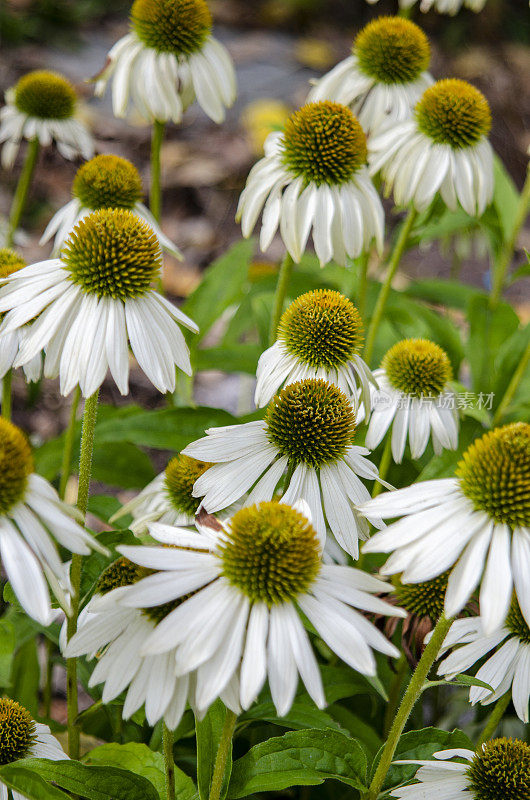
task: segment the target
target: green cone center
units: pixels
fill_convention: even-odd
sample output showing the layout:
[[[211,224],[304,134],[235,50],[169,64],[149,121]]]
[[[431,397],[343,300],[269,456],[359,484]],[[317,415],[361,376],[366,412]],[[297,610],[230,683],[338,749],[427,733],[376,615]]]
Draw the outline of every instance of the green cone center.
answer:
[[[313,368],[322,368],[335,369],[347,363],[360,349],[363,342],[363,326],[359,313],[350,300],[339,292],[331,290],[318,290],[304,293],[294,301],[283,314],[278,329],[278,338],[285,346],[291,355]]]
[[[401,84],[413,82],[419,78],[422,72],[428,69],[430,61],[430,46],[426,35],[415,23],[400,17],[381,17],[366,25],[357,36],[354,44],[353,51],[357,57],[359,66],[364,73],[380,83],[389,84]]]
[[[29,116],[42,119],[57,120],[65,120],[70,118],[74,115],[76,104],[76,93],[71,83],[62,76],[56,73],[42,70],[29,73],[20,79],[14,89],[14,102],[19,111]]]
[[[169,461],[165,471],[165,486],[172,507],[180,513],[193,517],[196,512],[200,501],[192,495],[194,483],[212,464],[200,461],[186,455],[180,454]]]
[[[283,150],[282,159],[286,168],[293,176],[302,178],[308,183],[338,185],[350,181],[354,175],[367,161],[367,146],[364,131],[350,109],[340,104],[327,101],[307,104],[293,114],[286,123],[283,138]]]
[[[287,505],[272,501],[241,509],[231,519],[225,541],[221,548],[222,572],[228,581],[239,589],[253,602],[263,602],[270,606],[291,600],[307,591],[317,576],[320,568],[320,547],[316,532],[304,515]]]
[[[18,502],[24,498],[29,476],[33,471],[33,459],[30,446],[26,437],[20,429],[0,416],[0,514],[6,514]]]
[[[429,581],[416,584],[405,584],[398,582],[393,591],[398,605],[419,618],[428,617],[433,624],[437,623],[444,610],[444,601],[448,583],[449,571]]]
[[[135,0],[131,12],[131,24],[138,38],[148,47],[160,53],[171,53],[177,56],[188,56],[200,50],[210,34],[212,27],[212,16],[205,0]]]
[[[35,723],[28,711],[18,703],[4,697],[0,701],[0,767],[25,757],[36,737],[36,730]]]
[[[442,348],[427,339],[407,339],[399,342],[390,349],[383,358],[382,365],[392,386],[397,390],[413,397],[435,397],[439,396],[452,376],[451,364],[447,355]]]
[[[304,463],[309,467],[318,468],[324,464],[336,461],[344,456],[349,446],[353,444],[355,432],[355,415],[351,403],[341,390],[332,384],[320,379],[308,379],[288,385],[269,402],[265,416],[268,438],[278,449],[280,455],[286,456],[293,465]]]
[[[476,509],[485,512],[497,522],[504,523],[513,527],[530,525],[530,423],[514,423],[491,431],[475,441],[467,450],[457,468],[456,474],[459,479],[462,491],[471,501]]]
[[[142,295],[149,291],[161,268],[162,258],[159,242],[149,225],[130,211],[119,209],[105,209],[92,213],[78,223],[64,245],[61,257],[70,274],[71,280],[87,293],[122,301]]]
[[[475,145],[488,134],[491,128],[491,112],[487,100],[479,90],[464,81],[456,79],[447,79],[438,82],[426,90],[416,106],[415,113],[419,129],[435,143],[448,145],[454,149],[459,149]]]
[[[468,771],[468,776],[472,797],[476,800],[530,800],[530,746],[523,741],[504,738],[488,741],[475,757]]]
[[[126,159],[113,155],[98,155],[80,167],[74,179],[72,190],[73,196],[77,198],[84,207],[94,210],[106,208],[119,208],[132,209],[142,198],[142,184],[140,176],[135,166]]]

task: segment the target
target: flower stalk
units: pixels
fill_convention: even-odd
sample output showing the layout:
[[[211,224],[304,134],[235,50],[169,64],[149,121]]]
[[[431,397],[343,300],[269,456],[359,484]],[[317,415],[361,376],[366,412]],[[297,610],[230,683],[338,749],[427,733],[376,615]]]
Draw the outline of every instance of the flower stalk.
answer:
[[[165,123],[157,120],[153,123],[151,147],[151,180],[150,195],[149,199],[151,212],[157,222],[160,222],[161,216],[161,149],[165,131]]]
[[[95,430],[99,390],[86,399],[83,417],[79,470],[79,475],[77,507],[84,519],[86,517],[91,477]],[[80,749],[80,733],[77,725],[78,707],[77,664],[77,658],[70,658],[66,660],[67,672],[67,713],[68,751],[70,758],[78,760]],[[82,557],[78,554],[73,554],[70,574],[72,590],[71,607],[71,613],[67,622],[67,641],[71,639],[76,632],[79,610],[82,567]]]
[[[174,739],[173,732],[163,723],[163,751],[165,767],[166,789],[166,796],[167,800],[175,800],[175,769],[173,751],[173,745]]]
[[[38,157],[40,148],[39,140],[34,137],[28,144],[24,163],[15,192],[12,203],[9,221],[9,229],[7,239],[7,246],[11,247],[13,243],[16,231],[18,229],[26,204],[32,180]]]
[[[409,236],[417,216],[416,210],[411,207],[402,224],[395,246],[389,259],[387,273],[379,293],[368,331],[365,348],[364,356],[366,363],[370,364],[371,359],[379,326],[382,320],[390,292],[392,283],[408,243]]]
[[[4,376],[2,380],[2,404],[1,413],[4,418],[10,421],[12,413],[12,369],[9,369]]]
[[[477,751],[479,751],[484,743],[493,737],[511,700],[511,691],[507,691],[496,703],[489,717],[476,746]]]
[[[412,676],[396,715],[390,731],[378,765],[369,789],[362,800],[377,800],[388,772],[390,768],[401,736],[412,711],[423,690],[426,679],[439,653],[446,636],[451,626],[453,619],[448,619],[442,614],[434,629],[430,640],[424,651],[416,669]]]
[[[220,800],[227,761],[231,750],[233,737],[237,720],[237,715],[227,708],[215,761],[210,790],[209,800]]]
[[[269,346],[275,343],[278,326],[282,315],[285,300],[294,264],[293,258],[287,252],[280,267],[273,303],[269,340]]]
[[[526,179],[520,196],[518,206],[516,212],[512,231],[509,237],[504,243],[494,270],[490,300],[490,307],[494,308],[497,305],[501,298],[507,275],[517,243],[518,236],[529,212],[530,208],[530,164],[527,169]]]
[[[77,414],[81,393],[79,387],[76,387],[72,400],[70,412],[70,417],[68,427],[65,434],[65,440],[62,458],[59,488],[59,497],[64,500],[67,486],[71,471],[72,458],[75,439],[75,429]]]

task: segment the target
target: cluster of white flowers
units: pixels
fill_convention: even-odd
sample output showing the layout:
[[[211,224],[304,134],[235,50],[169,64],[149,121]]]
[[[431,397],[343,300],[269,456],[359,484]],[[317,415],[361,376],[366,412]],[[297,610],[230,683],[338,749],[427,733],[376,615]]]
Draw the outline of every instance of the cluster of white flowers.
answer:
[[[372,461],[372,451],[383,442],[394,462],[418,461],[430,447],[436,456],[460,446],[452,362],[440,345],[421,337],[394,342],[373,372],[363,358],[364,322],[350,299],[337,290],[319,289],[299,295],[282,313],[274,341],[257,364],[255,404],[265,412],[260,420],[210,429],[171,459],[165,470],[111,518],[127,518],[140,543],[117,547],[121,557],[106,568],[78,619],[78,632],[60,642],[67,658],[98,658],[89,685],[104,684],[102,699],[107,704],[126,691],[122,717],[129,718],[143,705],[147,721],[177,728],[188,702],[200,719],[218,697],[236,714],[254,702],[267,681],[279,717],[290,711],[300,679],[318,708],[326,706],[325,689],[309,630],[352,669],[374,678],[377,653],[398,657],[398,649],[366,615],[403,618],[414,612],[381,598],[393,589],[385,576],[396,575],[408,587],[448,576],[436,584],[443,618],[457,618],[477,590],[481,615],[455,620],[445,640],[440,673],[451,679],[494,651],[476,675],[491,688],[472,687],[470,702],[491,703],[511,690],[517,715],[527,723],[530,679],[530,425],[519,421],[491,430],[466,448],[454,475],[394,490]],[[424,211],[438,195],[451,210],[460,205],[470,216],[482,215],[493,196],[493,154],[487,138],[491,122],[488,102],[477,89],[458,79],[434,80],[429,73],[430,47],[424,32],[406,18],[375,19],[358,34],[349,57],[311,87],[307,103],[290,117],[283,131],[272,133],[242,192],[237,213],[245,236],[250,236],[262,214],[260,248],[267,251],[278,231],[291,260],[300,262],[311,234],[321,266],[384,248],[384,210],[376,185],[383,184],[398,206]],[[54,240],[53,257],[27,267],[12,250],[0,250],[0,375],[21,366],[29,379],[58,378],[64,396],[79,387],[85,399],[95,396],[109,372],[122,395],[129,394],[130,352],[159,393],[174,391],[177,367],[191,376],[190,352],[180,325],[198,333],[197,325],[158,291],[164,250],[180,255],[142,201],[142,184],[136,168],[122,157],[100,154],[80,167],[73,185],[73,199],[51,219],[41,241]],[[151,122],[178,121],[194,98],[217,123],[236,97],[233,66],[223,46],[211,36],[211,16],[204,0],[134,0],[130,32],[113,47],[95,90],[100,95],[111,81],[115,114],[124,115],[130,102]],[[73,588],[56,543],[73,553],[106,552],[47,481],[34,473],[30,447],[20,429],[0,418],[0,552],[3,566],[24,611],[46,626],[53,618],[49,586],[68,615]],[[65,157],[92,156],[90,136],[75,118],[76,94],[61,76],[40,72],[24,77],[8,95],[0,130],[4,164],[12,164],[22,137],[46,146],[54,139]],[[437,762],[421,762],[416,784],[393,790],[393,796],[416,800],[443,789],[446,800],[500,796],[473,792],[512,746],[498,740],[477,754],[464,750],[437,753]],[[37,725],[16,704],[5,709],[26,737],[9,761],[28,755],[62,758],[46,727]],[[360,557],[362,552],[390,554],[377,577],[351,564]],[[461,3],[423,0],[422,7],[454,12]]]

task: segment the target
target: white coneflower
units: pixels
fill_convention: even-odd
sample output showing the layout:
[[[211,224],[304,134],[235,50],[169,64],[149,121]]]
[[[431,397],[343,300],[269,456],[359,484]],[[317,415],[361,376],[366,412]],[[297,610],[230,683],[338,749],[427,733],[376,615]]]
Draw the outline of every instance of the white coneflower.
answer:
[[[517,715],[525,724],[530,721],[529,707],[530,689],[530,627],[522,615],[518,602],[515,597],[504,625],[500,630],[488,636],[483,631],[480,617],[458,620],[454,622],[443,644],[443,652],[453,651],[441,662],[438,673],[450,679],[458,674],[467,673],[471,667],[493,651],[476,673],[477,679],[486,683],[493,688],[493,692],[478,686],[471,687],[469,697],[471,704],[489,705],[497,701],[510,690]]]
[[[181,453],[170,460],[165,470],[146,486],[137,496],[127,503],[111,518],[110,522],[132,513],[133,521],[129,529],[136,534],[147,532],[148,524],[155,521],[174,526],[182,526],[193,525],[196,512],[200,502],[193,494],[194,482],[212,465],[206,462],[198,461]]]
[[[154,231],[162,247],[177,257],[182,257],[177,247],[162,231],[151,213],[142,202],[143,191],[141,178],[137,168],[129,161],[116,155],[98,155],[80,167],[74,179],[72,187],[73,199],[63,206],[53,217],[46,228],[40,241],[41,245],[55,236],[53,255],[58,255],[73,228],[85,217],[95,210],[115,208],[127,209],[149,224]]]
[[[416,761],[397,761],[396,764],[419,764],[420,768],[415,776],[418,783],[389,791],[390,796],[407,800],[423,800],[434,797],[444,800],[505,800],[524,800],[530,796],[530,746],[522,741],[503,738],[487,741],[477,752],[465,749],[454,749],[433,753],[436,760]],[[455,756],[467,763],[451,761]]]
[[[17,330],[0,336],[0,380],[11,369],[18,354],[23,330],[18,328]],[[6,278],[10,275],[27,266],[27,265],[20,255],[10,248],[0,248],[0,279]],[[42,358],[40,353],[35,356],[27,363],[22,366],[27,380],[31,382],[38,381],[41,375],[42,369]]]
[[[384,211],[379,197],[368,174],[366,137],[359,123],[349,108],[338,103],[318,102],[305,105],[290,117],[282,133],[272,132],[265,143],[265,156],[252,168],[239,202],[237,217],[241,221],[243,236],[250,237],[263,208],[260,248],[264,251],[268,249],[278,228],[285,246],[295,262],[299,262],[305,250],[311,229],[316,252],[322,266],[332,260],[344,265],[347,257],[356,257],[368,248],[374,239],[380,251],[383,245]]]
[[[485,7],[486,0],[421,0],[420,5],[420,10],[425,13],[432,9],[443,14],[454,15],[463,8],[469,9],[477,13],[481,11]],[[412,8],[418,0],[399,0],[400,8],[405,9]],[[379,1],[377,0],[367,0],[371,5]]]
[[[394,492],[383,494],[361,507],[361,512],[389,518],[403,517],[383,532],[377,533],[364,546],[364,551],[393,553],[382,568],[383,575],[403,572],[402,582],[415,583],[429,580],[451,568],[445,602],[446,615],[451,618],[460,612],[480,583],[480,612],[485,633],[490,635],[503,625],[508,613],[514,587],[523,616],[530,624],[530,584],[528,577],[530,566],[530,424],[513,423],[487,433],[468,448],[457,468],[456,477],[426,481]]]
[[[283,475],[287,471],[282,502],[290,504],[300,499],[306,500],[310,507],[314,525],[323,543],[326,537],[326,522],[340,546],[354,557],[358,558],[358,538],[366,539],[369,531],[368,521],[354,508],[369,499],[369,493],[361,478],[379,481],[377,467],[366,458],[370,450],[355,444],[356,422],[352,401],[336,386],[321,379],[307,379],[291,384],[279,392],[268,405],[264,420],[206,430],[207,436],[187,446],[183,453],[214,464],[195,482],[194,495],[203,498],[202,505],[211,513],[230,506],[252,489],[246,503],[271,500]],[[377,516],[371,520],[377,527],[383,527]]]
[[[360,355],[364,337],[361,317],[350,300],[339,292],[325,289],[308,292],[297,298],[284,313],[279,324],[276,343],[262,354],[258,363],[255,402],[258,407],[266,405],[281,387],[293,382],[307,378],[321,378],[336,385],[345,393],[357,399],[360,390],[365,406],[369,410],[370,384],[377,386],[372,374]]]
[[[354,42],[351,55],[340,63],[316,83],[309,95],[311,101],[329,100],[349,105],[368,135],[386,125],[410,119],[414,107],[425,90],[434,82],[428,71],[430,61],[430,47],[427,37],[419,27],[409,20],[399,17],[381,17],[371,22],[360,31]]]
[[[7,312],[0,329],[0,334],[14,331],[34,319],[22,343],[15,365],[22,364],[45,349],[44,374],[48,377],[60,376],[60,390],[65,396],[79,384],[83,394],[88,397],[99,388],[109,369],[121,394],[128,393],[129,359],[128,342],[140,367],[157,389],[164,393],[175,389],[175,365],[191,375],[189,352],[178,322],[196,333],[197,325],[152,288],[160,274],[162,259],[159,241],[151,228],[132,212],[121,209],[107,209],[91,213],[77,225],[65,244],[60,258],[40,262],[14,273],[0,290],[0,312]]]
[[[440,455],[443,449],[455,450],[458,445],[459,422],[455,395],[448,384],[452,377],[451,363],[444,350],[429,340],[421,339],[407,339],[396,343],[384,356],[381,369],[373,372],[380,389],[372,392],[372,413],[366,439],[366,446],[373,451],[383,439],[392,424],[391,448],[395,463],[401,463],[408,438],[412,459],[420,458],[431,438],[436,455]]]
[[[54,488],[42,477],[34,473],[31,449],[23,432],[11,423],[0,416],[0,555],[3,568],[21,605],[30,616],[44,625],[49,625],[53,618],[47,581],[64,609],[68,611],[67,593],[70,588],[68,565],[62,563],[55,542],[72,552],[87,555],[94,549],[106,552],[74,519],[75,511],[60,500]]]
[[[0,766],[8,765],[22,759],[31,758],[38,758],[55,761],[69,760],[68,757],[57,740],[51,733],[49,726],[36,722],[28,711],[16,701],[6,698],[0,698]],[[4,783],[0,777],[0,800],[27,800],[27,795],[14,790]]]
[[[199,710],[205,710],[239,672],[241,706],[246,709],[255,700],[267,678],[278,715],[287,714],[295,696],[299,675],[315,703],[321,708],[326,704],[319,668],[300,614],[302,610],[325,643],[351,667],[367,675],[375,675],[376,665],[372,648],[393,657],[398,651],[359,611],[396,615],[403,614],[373,594],[389,590],[387,585],[370,575],[350,567],[322,565],[320,540],[307,515],[306,503],[296,508],[275,502],[266,502],[239,510],[217,530],[198,524],[199,533],[153,524],[150,529],[155,536],[159,530],[175,547],[122,546],[118,549],[135,563],[159,571],[132,586],[119,602],[140,607],[159,606],[181,597],[184,601],[160,623],[141,648],[146,655],[175,651],[177,675],[196,670],[196,702]]]
[[[439,81],[427,89],[417,104],[412,119],[389,127],[370,140],[370,173],[374,174],[381,170],[388,194],[392,191],[397,205],[404,206],[412,203],[418,211],[426,210],[439,190],[446,205],[454,211],[459,203],[470,216],[480,216],[492,199],[494,187],[493,166],[493,152],[487,137],[491,127],[491,112],[487,101],[480,91],[466,82],[458,79],[447,79]]]
[[[135,0],[130,13],[131,31],[113,46],[108,55],[107,63],[98,78],[95,89],[97,95],[102,95],[111,80],[114,115],[124,117],[130,100],[146,120],[164,122],[171,120],[177,124],[181,121],[183,112],[195,99],[210,118],[219,124],[225,119],[225,109],[233,104],[236,94],[236,81],[232,61],[224,46],[211,35],[212,23],[211,14],[205,0]]]
[[[161,718],[171,731],[177,727],[188,702],[195,707],[195,675],[178,675],[176,666],[174,649],[169,648],[162,654],[140,656],[140,649],[159,624],[179,605],[174,593],[171,601],[163,605],[141,609],[125,607],[119,603],[127,594],[128,588],[152,571],[140,567],[124,558],[120,558],[106,569],[98,581],[94,595],[80,615],[76,634],[67,643],[63,634],[61,644],[67,658],[85,655],[90,659],[97,658],[98,662],[91,675],[89,685],[94,686],[103,683],[102,702],[109,703],[126,690],[122,713],[123,719],[128,719],[143,705],[147,721],[153,727]],[[234,712],[239,713],[237,678],[223,692],[222,699]]]
[[[55,141],[59,153],[69,160],[81,156],[86,159],[91,158],[94,149],[92,137],[83,123],[76,118],[77,100],[75,90],[69,81],[57,73],[45,71],[33,71],[22,77],[17,84],[6,92],[6,105],[0,110],[0,142],[4,143],[2,148],[1,161],[4,168],[9,168],[13,165],[22,139],[30,141],[37,140],[41,146],[47,146]]]

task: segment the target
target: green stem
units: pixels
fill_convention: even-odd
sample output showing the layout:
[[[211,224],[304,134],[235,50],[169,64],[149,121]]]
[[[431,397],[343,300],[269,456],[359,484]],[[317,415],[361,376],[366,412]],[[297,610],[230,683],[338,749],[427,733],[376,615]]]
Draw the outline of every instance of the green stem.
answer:
[[[150,210],[157,222],[160,222],[161,216],[161,148],[165,131],[165,123],[155,120],[153,124],[151,147],[151,177],[150,200]]]
[[[79,387],[76,387],[72,400],[70,412],[70,417],[68,427],[65,434],[65,439],[61,465],[60,481],[59,486],[59,497],[64,500],[68,481],[71,473],[71,468],[73,451],[75,439],[75,429],[77,414],[81,393]]]
[[[493,426],[496,426],[503,417],[506,410],[509,406],[522,380],[530,360],[530,343],[529,343],[509,383],[505,393],[493,417]]]
[[[40,147],[38,139],[34,138],[28,143],[25,160],[14,195],[10,212],[9,229],[7,239],[7,246],[11,247],[13,243],[15,234],[19,226],[23,214],[37,161]]]
[[[84,519],[87,513],[93,453],[94,440],[99,390],[86,399],[83,417],[80,454],[77,507]],[[71,759],[79,759],[80,733],[77,724],[78,709],[77,658],[70,658],[66,660],[67,676],[67,708],[68,753]],[[70,573],[72,590],[71,604],[72,608],[67,623],[67,641],[71,639],[76,632],[79,609],[82,566],[82,557],[78,554],[73,554]]]
[[[408,663],[405,655],[401,655],[397,665],[396,672],[389,692],[387,705],[385,710],[383,734],[387,738],[398,707],[402,684],[408,668]]]
[[[527,216],[530,208],[530,165],[529,165],[524,186],[521,193],[514,221],[512,232],[502,248],[496,265],[494,271],[490,301],[490,306],[495,307],[498,303],[502,294],[508,270],[511,264],[520,231]]]
[[[216,756],[209,795],[209,800],[220,800],[228,757],[232,746],[232,740],[237,720],[237,716],[227,708],[223,727]]]
[[[274,298],[270,329],[269,342],[269,346],[273,345],[276,340],[277,329],[282,315],[284,303],[294,264],[292,257],[287,253],[284,258],[280,267]]]
[[[166,796],[167,800],[175,800],[175,769],[173,751],[173,743],[174,741],[173,732],[168,729],[165,723],[163,725],[163,750],[165,766],[166,788]]]
[[[368,251],[361,256],[359,267],[359,275],[357,297],[357,309],[362,319],[364,316],[366,309],[366,300],[368,284],[368,271],[370,259],[370,252]]]
[[[392,440],[391,433],[390,430],[387,435],[387,438],[384,449],[378,469],[379,477],[383,480],[385,480],[392,460],[392,453],[391,444]],[[372,493],[372,497],[375,498],[382,491],[383,487],[381,483],[375,480]]]
[[[388,298],[391,289],[391,285],[396,273],[402,257],[405,251],[410,233],[417,215],[417,213],[414,208],[410,208],[403,222],[394,248],[389,259],[387,273],[378,296],[368,331],[365,348],[364,359],[369,364],[372,356],[378,329],[382,319]]]
[[[11,369],[9,369],[2,379],[2,405],[1,412],[3,417],[7,420],[11,420],[12,408],[12,377],[13,373]]]
[[[443,614],[434,629],[430,640],[424,651],[416,669],[413,674],[395,717],[374,776],[369,789],[363,800],[377,800],[387,774],[390,768],[399,741],[413,708],[422,693],[424,684],[432,666],[438,655],[444,640],[452,624],[452,619],[447,619]]]
[[[53,657],[55,649],[55,645],[53,641],[47,638],[45,641],[46,647],[45,653],[46,657],[45,666],[45,680],[43,692],[43,714],[46,719],[49,719],[51,715],[53,667]]]
[[[492,711],[477,743],[476,749],[479,750],[484,743],[493,737],[511,700],[511,691],[509,691],[499,699],[495,705]]]

